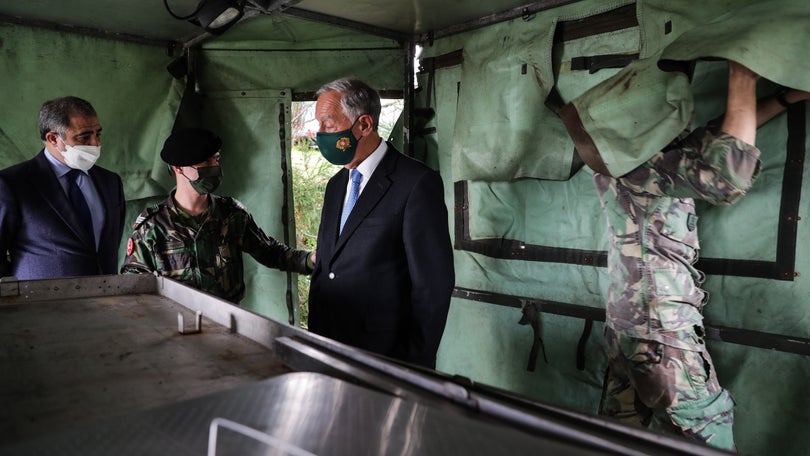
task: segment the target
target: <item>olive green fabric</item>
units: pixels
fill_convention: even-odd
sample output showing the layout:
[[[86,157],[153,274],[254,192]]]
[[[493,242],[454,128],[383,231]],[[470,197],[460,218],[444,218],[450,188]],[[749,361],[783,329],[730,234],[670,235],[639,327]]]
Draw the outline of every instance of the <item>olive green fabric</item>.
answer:
[[[44,101],[68,95],[78,96],[89,101],[97,111],[103,130],[101,156],[97,164],[119,173],[123,180],[126,199],[145,197],[164,190],[170,181],[164,167],[156,166],[155,154],[170,130],[179,105],[183,83],[172,78],[165,68],[171,60],[163,47],[134,44],[22,26],[0,25],[0,41],[2,45],[0,56],[0,77],[5,88],[0,93],[0,103],[4,107],[0,116],[0,132],[13,147],[4,147],[0,159],[1,168],[32,157],[43,147],[37,127],[38,110]]]
[[[655,57],[633,62],[611,78],[597,85],[572,101],[572,105],[577,111],[581,125],[568,128],[583,128],[590,138],[591,143],[577,140],[577,147],[584,161],[596,171],[616,176],[624,175],[646,161],[669,143],[688,126],[693,110],[693,100],[687,75],[681,72],[666,72],[659,69]]]
[[[323,82],[351,73],[370,80],[375,87],[403,89],[405,55],[398,43],[326,26],[272,20],[243,24],[192,53],[198,96],[182,98],[185,80],[173,80],[164,68],[170,60],[165,49],[16,26],[0,26],[0,76],[6,88],[0,95],[5,108],[0,115],[0,164],[4,166],[32,156],[41,146],[36,130],[36,113],[43,100],[69,92],[86,98],[97,106],[105,130],[101,164],[123,174],[127,192],[129,220],[145,207],[165,198],[174,183],[156,154],[175,121],[175,112],[219,132],[224,139],[223,158],[225,177],[221,192],[243,201],[269,235],[284,237],[283,224],[290,222],[290,210],[283,212],[282,159],[285,153],[279,133],[290,134],[280,114],[288,115],[289,96],[316,90]],[[453,156],[463,109],[474,110],[481,119],[497,111],[485,103],[460,103],[458,88],[466,85],[468,71],[459,65],[438,70],[432,102],[418,101],[436,111],[428,126],[437,130],[424,136],[424,160],[442,172],[451,228],[455,234],[455,216],[465,209],[469,214],[468,236],[474,241],[485,238],[599,252],[606,248],[605,226],[589,167],[585,167],[566,180],[481,176],[468,184],[467,201],[455,199],[454,184],[467,178],[456,159],[478,161],[477,155]],[[577,347],[586,325],[583,319],[541,312],[540,327],[548,361],[540,357],[533,373],[526,369],[534,337],[531,327],[520,325],[521,309],[456,297],[453,301],[438,358],[439,370],[578,411],[596,413],[606,363],[601,323],[597,321],[583,343],[584,369],[577,369]],[[810,372],[809,357],[709,340],[721,385],[730,390],[736,402],[735,439],[741,454],[803,455],[810,446],[810,406],[803,395]],[[748,195],[732,207],[698,206],[702,257],[774,262],[784,168],[787,123],[784,114],[758,130],[757,144],[762,151],[762,174]],[[706,324],[810,339],[810,283],[810,227],[802,220],[797,226],[796,271],[800,273],[793,281],[710,275],[704,287],[712,295],[704,313]],[[715,19],[728,7],[750,5],[751,0],[711,2],[652,0],[639,2],[640,28],[579,39],[552,47],[551,68],[562,99],[571,101],[621,71],[611,68],[592,73],[570,70],[571,57],[642,50],[641,57],[654,57],[694,26]],[[591,265],[495,258],[459,248],[455,252],[457,287],[602,309],[607,285],[606,268]],[[691,86],[696,126],[716,116],[724,110],[726,75],[725,62],[699,62]],[[249,308],[286,322],[286,275],[256,265],[247,293],[256,301],[243,303]],[[628,2],[583,0],[535,15],[533,20],[513,22],[532,36],[546,36],[544,27],[556,21],[584,17]],[[427,42],[422,56],[438,56],[463,48],[478,34],[483,55],[487,37],[508,36],[502,27],[484,28]],[[510,116],[537,118],[533,110],[547,107],[518,102]],[[489,93],[503,90],[496,77],[490,86],[481,86],[482,100],[499,103],[498,97]],[[810,198],[801,194],[798,214],[810,214]],[[484,126],[489,134],[508,138],[511,130]],[[539,143],[553,129],[544,127],[532,133]],[[571,145],[550,152],[570,156]],[[762,82],[759,90],[765,95],[775,88]],[[510,160],[538,160],[528,148],[525,157]],[[513,151],[495,149],[496,159]],[[803,194],[810,188],[810,179],[803,179]],[[491,38],[488,46],[499,47],[501,42]]]
[[[201,50],[194,53],[192,60],[197,71],[199,91],[245,89],[249,90],[288,87],[295,93],[313,93],[324,84],[340,77],[355,76],[366,81],[377,90],[402,90],[404,86],[405,64],[404,48],[394,40],[375,37],[359,32],[298,19],[272,15],[256,18],[203,45]]]
[[[702,58],[721,58],[737,61],[774,83],[804,90],[810,90],[810,61],[807,48],[810,37],[810,3],[806,0],[765,0],[735,9],[705,24],[687,31],[666,47],[661,57],[663,66],[672,61],[686,61]]]
[[[534,373],[526,370],[534,335],[529,327],[518,324],[522,316],[520,308],[454,297],[438,358],[438,369],[554,404],[596,414],[606,362],[602,322],[595,323],[583,346],[584,370],[576,369],[577,348],[585,326],[585,320],[541,312],[540,325],[548,363],[540,355]],[[462,110],[458,87],[466,83],[460,65],[437,70],[430,106],[434,108],[436,132],[427,137],[434,142],[446,188],[446,204],[457,215],[463,210],[469,214],[465,234],[473,241],[485,239],[602,252],[606,249],[605,227],[590,168],[584,167],[565,182],[526,178],[492,183],[486,176],[465,182],[467,200],[456,199],[452,183],[465,180],[455,165],[448,167]],[[810,371],[810,363],[805,356],[708,340],[721,385],[730,391],[736,403],[734,435],[740,453],[802,455],[810,445],[810,436],[805,431],[810,418],[810,408],[801,395]],[[757,145],[762,151],[762,171],[748,195],[731,207],[698,206],[702,258],[775,262],[787,129],[786,115],[781,115],[758,130]],[[704,315],[706,324],[810,339],[810,310],[807,303],[810,248],[808,227],[799,222],[796,270],[802,274],[793,281],[710,275],[703,287],[711,294]],[[493,293],[602,308],[608,282],[605,268],[588,265],[495,258],[458,247],[455,254],[457,287]],[[720,15],[730,6],[745,5],[751,1],[709,2],[654,0],[639,3],[642,57],[655,57],[687,30]],[[695,126],[717,117],[725,108],[727,72],[725,61],[699,61],[689,89]],[[556,47],[552,62],[562,62],[556,85],[564,100],[571,101],[621,70],[601,70],[590,76],[587,72],[569,72],[564,66],[573,56],[586,55],[575,46],[588,46],[587,38]],[[471,36],[487,30],[478,30],[438,40],[423,50],[423,57],[440,56],[464,47]],[[585,1],[546,12],[560,17],[602,8],[603,2]],[[632,47],[631,38],[626,34],[599,37],[611,54]],[[802,194],[799,215],[810,212],[810,198]],[[759,94],[771,94],[775,86],[761,80]],[[670,33],[664,33],[667,21],[672,25]],[[426,77],[419,80],[423,91],[426,86]],[[804,193],[810,184],[805,177]]]
[[[528,177],[566,181],[577,168],[574,164],[574,146],[557,114],[546,103],[553,88],[564,97],[573,97],[614,73],[613,69],[604,69],[595,73],[571,69],[571,58],[594,55],[638,53],[639,44],[637,28],[599,34],[554,45],[554,37],[559,21],[571,21],[626,5],[627,1],[601,2],[595,11],[576,4],[524,18],[494,25],[469,34],[463,45],[462,75],[458,103],[458,120],[453,135],[453,174],[456,179],[466,180],[505,181]]]
[[[803,0],[770,0],[737,7],[703,23],[681,20],[674,22],[681,30],[691,26],[659,52],[646,48],[650,56],[625,68],[618,74],[571,101],[582,125],[568,125],[583,158],[594,170],[616,176],[621,176],[646,161],[686,127],[692,114],[693,98],[685,74],[679,71],[685,66],[677,64],[703,58],[728,59],[740,62],[776,84],[810,90],[810,62],[807,58],[806,44],[810,34],[810,4]],[[653,10],[644,10],[648,22],[656,17]],[[578,127],[587,133],[584,139]]]
[[[480,34],[469,41],[464,48],[463,72],[459,98],[458,119],[453,141],[454,173],[458,178],[500,181],[529,176],[564,179],[568,177],[572,157],[548,152],[574,147],[569,140],[559,133],[563,127],[556,115],[543,104],[554,82],[551,66],[551,53],[554,24],[554,19],[544,18],[544,23],[538,24],[539,19],[526,22],[517,20],[494,26],[491,33]]]

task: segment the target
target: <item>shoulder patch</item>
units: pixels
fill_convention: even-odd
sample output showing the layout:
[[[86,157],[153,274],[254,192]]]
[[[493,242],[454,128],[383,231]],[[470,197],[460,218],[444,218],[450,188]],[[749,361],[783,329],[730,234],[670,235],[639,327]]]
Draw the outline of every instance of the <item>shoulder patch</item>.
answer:
[[[224,199],[226,203],[234,207],[243,211],[247,212],[247,209],[243,203],[236,199],[231,197],[226,197]]]
[[[138,229],[143,223],[151,218],[161,210],[160,204],[156,205],[150,206],[146,208],[140,213],[136,219],[133,224],[133,229]]]

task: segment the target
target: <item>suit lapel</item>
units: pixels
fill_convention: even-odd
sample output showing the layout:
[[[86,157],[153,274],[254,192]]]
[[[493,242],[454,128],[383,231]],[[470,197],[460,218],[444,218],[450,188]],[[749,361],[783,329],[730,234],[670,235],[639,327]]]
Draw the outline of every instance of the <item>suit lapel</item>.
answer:
[[[334,256],[336,256],[346,242],[353,234],[357,228],[379,202],[387,192],[392,183],[389,177],[395,167],[399,153],[394,148],[389,145],[389,148],[360,195],[352,211],[347,219],[342,232],[338,238]],[[345,178],[344,183],[349,183]],[[345,189],[343,194],[345,197]]]
[[[339,223],[344,199],[345,199],[349,173],[347,169],[342,168],[336,176],[334,181],[335,191],[325,193],[327,198],[324,202],[326,210],[325,224],[324,228],[326,235],[325,237],[334,245],[339,235]]]
[[[49,152],[43,149],[34,159],[35,167],[35,171],[38,176],[31,180],[38,183],[37,188],[43,198],[52,209],[76,235],[95,250],[95,245],[92,233],[83,232],[78,216],[72,205],[51,168],[50,164],[44,154]]]

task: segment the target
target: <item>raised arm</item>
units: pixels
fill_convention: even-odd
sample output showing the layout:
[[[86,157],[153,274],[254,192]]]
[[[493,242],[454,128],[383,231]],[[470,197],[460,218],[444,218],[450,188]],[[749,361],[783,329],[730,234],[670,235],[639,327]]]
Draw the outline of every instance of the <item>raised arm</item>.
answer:
[[[756,91],[756,87],[759,76],[748,68],[734,61],[728,61],[728,75],[729,81],[728,86],[727,109],[721,125],[722,131],[751,145],[755,145],[758,114]]]
[[[757,108],[757,126],[761,126],[786,109],[785,104],[789,105],[810,99],[810,92],[801,90],[791,89],[778,92],[769,97],[760,100]]]
[[[775,94],[756,100],[756,82],[759,76],[744,66],[734,61],[729,61],[729,88],[727,104],[727,110],[722,123],[721,130],[746,142],[753,145],[756,137],[756,129],[764,124],[785,110],[789,105],[810,99],[810,92],[802,90],[790,89],[780,91]]]

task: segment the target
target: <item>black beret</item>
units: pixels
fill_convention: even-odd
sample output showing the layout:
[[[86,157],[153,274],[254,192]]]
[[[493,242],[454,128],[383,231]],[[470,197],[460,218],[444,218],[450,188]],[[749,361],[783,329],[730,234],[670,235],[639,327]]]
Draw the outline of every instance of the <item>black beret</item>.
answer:
[[[222,140],[212,132],[206,129],[200,128],[183,128],[173,131],[166,140],[160,155],[163,160],[170,165],[177,166],[188,166],[203,162],[221,150]]]

